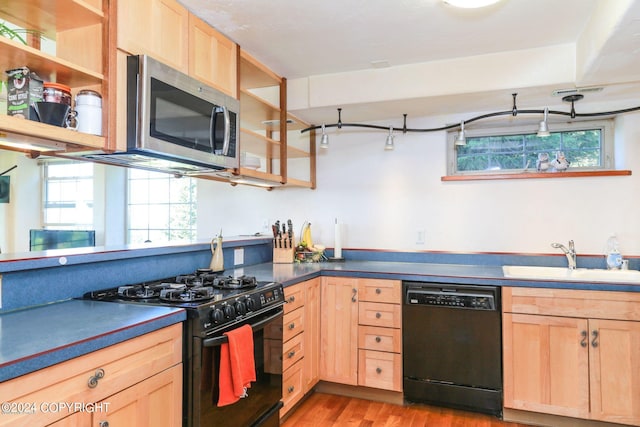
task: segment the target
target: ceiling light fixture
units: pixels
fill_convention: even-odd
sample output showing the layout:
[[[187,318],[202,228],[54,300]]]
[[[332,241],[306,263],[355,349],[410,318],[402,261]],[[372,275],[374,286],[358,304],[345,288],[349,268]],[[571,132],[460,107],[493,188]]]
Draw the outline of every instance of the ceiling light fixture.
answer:
[[[386,142],[384,148],[386,151],[390,151],[394,150],[394,144],[393,127],[389,127],[389,134],[386,139]]]
[[[571,102],[571,112],[544,109],[518,110],[516,103],[517,93],[512,93],[513,105],[511,110],[501,111],[489,113],[477,116],[464,120],[459,124],[454,124],[433,128],[407,128],[407,114],[403,114],[403,122],[402,132],[432,132],[452,130],[458,128],[464,133],[464,127],[470,123],[499,116],[511,115],[515,117],[519,114],[545,114],[545,123],[549,114],[553,115],[568,116],[572,119],[608,116],[614,116],[631,112],[640,111],[640,106],[617,110],[589,113],[576,113],[574,103],[584,98],[581,94],[570,95],[562,98],[563,102]],[[325,136],[325,128],[336,127],[339,129],[343,127],[356,127],[387,131],[391,128],[387,126],[358,123],[343,123],[341,117],[341,112],[342,108],[338,108],[338,122],[334,124],[324,124],[320,126],[313,125],[299,131],[303,133],[316,129],[322,129]]]
[[[455,7],[468,9],[475,8],[479,8],[489,6],[496,3],[501,0],[443,0],[444,3]]]
[[[460,131],[455,141],[455,145],[458,146],[465,146],[466,144],[466,140],[464,128],[464,121],[462,121],[460,125]]]
[[[548,108],[545,108],[544,113],[544,119],[539,124],[539,128],[537,134],[538,137],[546,137],[550,136],[550,131],[549,133],[547,118],[548,120]]]
[[[320,147],[320,148],[325,149],[327,149],[329,146],[328,136],[325,131],[325,125],[323,124],[321,128],[322,132]]]

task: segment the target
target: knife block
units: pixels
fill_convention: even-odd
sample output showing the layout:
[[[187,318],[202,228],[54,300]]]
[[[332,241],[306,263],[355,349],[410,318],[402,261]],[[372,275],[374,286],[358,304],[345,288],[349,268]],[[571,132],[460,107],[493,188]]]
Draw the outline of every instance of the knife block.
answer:
[[[290,248],[289,245],[289,240],[288,238],[280,240],[276,238],[273,239],[273,263],[293,263],[295,255],[295,236],[292,235]]]

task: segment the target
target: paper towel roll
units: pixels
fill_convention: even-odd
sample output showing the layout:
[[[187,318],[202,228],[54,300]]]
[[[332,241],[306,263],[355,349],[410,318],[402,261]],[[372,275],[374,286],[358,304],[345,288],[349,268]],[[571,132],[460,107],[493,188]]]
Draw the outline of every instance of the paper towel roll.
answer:
[[[342,251],[341,230],[341,224],[338,223],[337,219],[335,220],[334,243],[334,258],[342,258]]]

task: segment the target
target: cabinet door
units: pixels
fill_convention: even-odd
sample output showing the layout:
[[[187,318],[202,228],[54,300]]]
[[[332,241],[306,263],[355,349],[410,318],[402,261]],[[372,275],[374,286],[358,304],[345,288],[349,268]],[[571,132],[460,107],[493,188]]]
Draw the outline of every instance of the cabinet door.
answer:
[[[604,421],[627,424],[640,425],[640,322],[603,320],[589,320],[590,338],[590,355],[591,359],[590,376],[592,411],[592,418]]]
[[[358,316],[358,298],[357,279],[328,277],[324,279],[321,291],[321,321],[320,378],[323,380],[352,385],[357,385],[357,367],[358,359],[357,348]]]
[[[107,425],[115,426],[144,427],[167,426],[178,427],[182,425],[182,364],[174,366],[108,398],[103,402],[108,404],[107,410],[94,413],[94,425]]]
[[[188,73],[188,10],[174,0],[138,0],[134,1],[118,1],[117,47],[131,54],[147,54],[164,63],[185,73]]]
[[[589,372],[588,327],[586,319],[504,313],[503,317],[504,363],[504,406],[509,408],[584,418],[589,416]]]
[[[313,279],[305,283],[305,330],[304,334],[305,346],[305,356],[303,360],[303,385],[305,394],[319,381],[320,351],[320,337],[321,333],[320,328],[320,279]]]
[[[233,97],[237,97],[237,45],[203,21],[189,13],[189,74],[194,77],[208,84],[217,88]]]

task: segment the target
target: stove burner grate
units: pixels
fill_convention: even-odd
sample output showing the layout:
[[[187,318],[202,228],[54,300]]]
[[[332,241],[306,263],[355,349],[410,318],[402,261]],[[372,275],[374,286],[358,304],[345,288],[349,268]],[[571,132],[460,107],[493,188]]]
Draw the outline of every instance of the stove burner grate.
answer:
[[[220,276],[213,279],[213,287],[221,289],[239,289],[252,288],[256,287],[258,283],[255,277],[251,276],[243,276],[245,275],[234,278],[230,276]]]
[[[184,288],[174,288],[162,289],[160,292],[160,299],[165,301],[174,302],[193,302],[206,301],[212,299],[214,296],[214,290],[210,287],[186,287]]]

